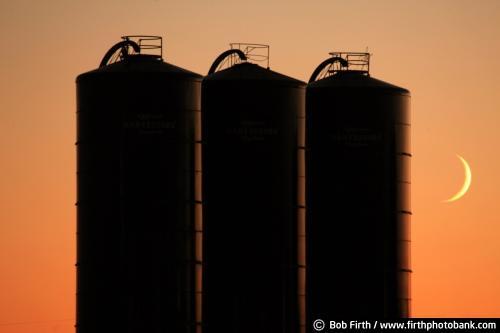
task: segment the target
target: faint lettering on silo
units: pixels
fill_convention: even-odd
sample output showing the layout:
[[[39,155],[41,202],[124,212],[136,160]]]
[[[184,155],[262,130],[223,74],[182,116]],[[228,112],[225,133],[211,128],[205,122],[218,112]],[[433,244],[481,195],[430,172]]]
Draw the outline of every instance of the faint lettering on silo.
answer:
[[[269,125],[264,122],[260,121],[241,121],[239,125],[235,127],[231,127],[227,129],[227,134],[235,136],[243,141],[248,141],[246,142],[255,141],[263,141],[270,137],[278,135],[278,129]]]
[[[165,130],[171,130],[176,128],[176,120],[171,120],[165,119],[162,114],[140,114],[136,116],[136,119],[130,120],[125,120],[123,123],[123,129],[134,129],[138,130],[142,133],[149,133],[147,134],[156,133],[164,133]]]
[[[366,147],[376,145],[382,143],[382,134],[375,132],[371,129],[361,128],[345,128],[334,132],[330,135],[330,139],[339,145],[350,147]]]

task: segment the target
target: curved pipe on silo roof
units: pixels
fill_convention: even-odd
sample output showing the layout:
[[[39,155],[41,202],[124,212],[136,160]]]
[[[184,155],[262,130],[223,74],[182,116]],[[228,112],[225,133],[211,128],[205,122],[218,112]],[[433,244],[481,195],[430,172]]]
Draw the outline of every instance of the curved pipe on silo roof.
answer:
[[[131,46],[134,50],[135,52],[139,53],[140,51],[140,46],[135,42],[129,40],[125,40],[118,43],[111,47],[104,56],[100,63],[99,68],[106,66],[108,62],[112,56],[117,50],[121,49],[126,50],[126,46]],[[124,54],[128,56],[128,53]]]
[[[220,54],[215,60],[211,66],[208,72],[208,75],[213,74],[216,70],[219,65],[224,61],[224,59],[233,54],[237,54],[242,61],[246,61],[248,59],[247,58],[243,51],[242,51],[238,49],[230,49]]]
[[[332,57],[328,59],[327,59],[320,64],[314,71],[311,76],[309,80],[309,84],[310,83],[314,82],[317,78],[317,77],[325,67],[330,65],[336,62],[340,63],[342,67],[348,67],[348,61],[340,57]]]

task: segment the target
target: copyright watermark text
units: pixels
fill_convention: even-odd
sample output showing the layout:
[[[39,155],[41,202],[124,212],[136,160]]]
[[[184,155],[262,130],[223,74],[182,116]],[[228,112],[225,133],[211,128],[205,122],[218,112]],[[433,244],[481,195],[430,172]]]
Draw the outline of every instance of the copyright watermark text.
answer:
[[[448,330],[453,331],[460,330],[469,331],[474,330],[486,332],[495,332],[497,327],[496,320],[462,319],[410,319],[388,320],[346,320],[326,321],[322,319],[315,319],[312,324],[314,332],[332,332],[340,330],[344,331],[369,330],[406,330],[426,332],[433,331],[439,332]]]

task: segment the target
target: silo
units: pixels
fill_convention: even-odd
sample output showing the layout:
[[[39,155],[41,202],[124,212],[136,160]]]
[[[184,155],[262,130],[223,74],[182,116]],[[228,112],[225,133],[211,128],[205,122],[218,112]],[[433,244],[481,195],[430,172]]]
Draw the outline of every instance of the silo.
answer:
[[[232,49],[221,54],[216,60],[202,83],[202,144],[203,224],[203,321],[204,333],[232,332],[237,333],[296,332],[298,328],[297,271],[297,249],[298,169],[297,162],[299,118],[305,119],[305,83],[273,71],[268,68],[268,46],[252,44],[231,44]],[[264,68],[255,63],[260,60],[267,62]]]
[[[162,61],[162,37],[146,36],[127,36],[106,53],[98,69],[77,76],[77,332],[194,332],[194,162],[195,118],[200,116],[200,102],[201,76]]]
[[[306,288],[307,300],[307,326],[311,332],[314,319],[347,318],[393,318],[410,316],[410,157],[410,94],[407,90],[371,77],[369,73],[369,53],[336,53],[320,64],[311,77],[306,94],[306,142],[307,260]]]

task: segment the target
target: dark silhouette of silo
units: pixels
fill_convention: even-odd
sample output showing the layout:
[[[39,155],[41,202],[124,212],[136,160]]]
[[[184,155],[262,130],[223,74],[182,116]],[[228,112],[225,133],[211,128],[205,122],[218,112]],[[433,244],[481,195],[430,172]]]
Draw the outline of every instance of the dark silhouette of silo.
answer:
[[[194,288],[194,128],[195,118],[200,116],[200,98],[201,76],[162,61],[161,37],[147,36],[129,36],[109,50],[98,69],[79,75],[77,79],[77,318],[76,330],[80,333],[116,332],[194,332]]]
[[[221,54],[216,60],[202,83],[202,128],[203,148],[202,157],[203,177],[203,321],[204,333],[232,332],[236,333],[297,332],[298,324],[297,280],[297,167],[298,117],[305,118],[305,83],[275,72],[251,62],[257,60],[268,61],[268,46],[252,44],[231,44],[232,49]]]
[[[306,282],[308,331],[313,331],[312,324],[315,319],[346,318],[393,318],[410,316],[410,164],[410,94],[408,90],[369,77],[369,53],[331,53],[332,57],[323,62],[314,72],[307,87],[306,108],[306,125],[307,227],[306,231],[307,267]]]

